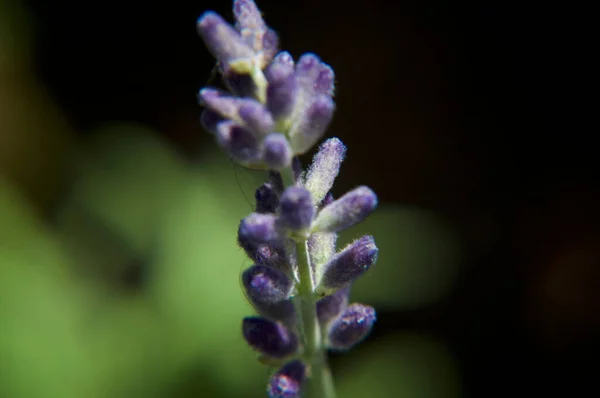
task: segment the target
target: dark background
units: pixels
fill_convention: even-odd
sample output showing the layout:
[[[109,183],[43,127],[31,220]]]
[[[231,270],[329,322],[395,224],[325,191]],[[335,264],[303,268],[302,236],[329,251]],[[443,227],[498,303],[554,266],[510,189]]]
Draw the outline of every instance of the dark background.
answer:
[[[460,280],[453,292],[442,301],[419,310],[381,314],[373,339],[400,330],[422,331],[442,339],[458,359],[466,396],[539,395],[554,391],[576,397],[585,386],[597,390],[600,319],[600,263],[599,190],[594,123],[583,122],[595,93],[585,72],[597,46],[587,44],[594,26],[585,22],[586,11],[570,6],[508,1],[463,1],[305,0],[301,2],[265,0],[258,2],[269,23],[279,31],[283,46],[295,57],[310,50],[335,67],[338,83],[338,111],[329,135],[341,136],[352,152],[340,181],[342,190],[366,178],[383,202],[421,205],[447,217],[458,229],[467,249]],[[208,7],[231,18],[229,0],[152,2],[127,0],[94,2],[29,0],[28,6],[34,17],[36,72],[81,135],[104,121],[131,120],[150,125],[165,134],[182,153],[191,158],[201,156],[202,143],[212,139],[199,127],[196,91],[210,81],[213,62],[195,31],[195,19]]]

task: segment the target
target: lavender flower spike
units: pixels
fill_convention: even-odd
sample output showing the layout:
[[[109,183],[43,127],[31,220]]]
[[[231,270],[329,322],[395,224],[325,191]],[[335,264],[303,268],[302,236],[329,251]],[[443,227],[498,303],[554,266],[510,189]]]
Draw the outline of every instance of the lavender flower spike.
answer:
[[[301,395],[301,390],[306,374],[306,365],[297,359],[286,364],[272,376],[267,387],[267,392],[270,398],[299,398]]]
[[[372,307],[356,303],[350,305],[339,318],[333,321],[329,329],[328,338],[328,344],[329,348],[337,350],[347,350],[364,340],[371,330],[376,320],[376,316],[375,311]]]
[[[346,350],[366,337],[376,320],[373,308],[359,304],[348,305],[350,285],[376,262],[378,250],[371,235],[363,237],[337,252],[337,233],[361,221],[377,207],[377,196],[363,185],[334,201],[331,191],[346,153],[346,146],[338,138],[331,138],[321,145],[308,172],[303,168],[299,155],[305,154],[321,139],[332,120],[335,108],[334,99],[335,79],[334,70],[313,53],[302,54],[296,62],[288,52],[278,50],[278,35],[266,24],[254,0],[233,0],[234,23],[230,24],[214,12],[206,12],[198,19],[197,28],[208,49],[217,60],[224,90],[208,87],[200,90],[199,99],[204,109],[200,120],[203,127],[214,135],[221,148],[240,165],[268,172],[268,179],[255,192],[255,212],[241,220],[238,230],[238,243],[254,264],[242,273],[241,282],[247,298],[260,316],[243,318],[241,333],[250,346],[261,354],[259,360],[265,364],[280,367],[269,380],[266,390],[270,398],[300,398],[306,386],[308,397],[333,398],[335,393],[327,363],[327,348]]]
[[[372,236],[363,236],[349,245],[330,260],[331,261],[323,266],[323,272],[321,280],[317,290],[317,295],[326,295],[336,290],[347,286],[359,277],[371,267],[377,261],[378,251]]]
[[[321,145],[316,155],[314,156],[312,164],[308,172],[304,186],[310,192],[315,203],[321,202],[325,197],[332,187],[335,179],[339,173],[339,170],[346,153],[346,147],[339,139],[334,137],[327,140]]]
[[[375,209],[378,203],[377,197],[371,189],[365,186],[361,186],[349,192],[325,207],[320,211],[313,226],[313,230],[317,231],[336,232],[346,229],[363,220]]]
[[[292,290],[292,281],[282,272],[274,268],[260,265],[254,265],[242,273],[242,282],[246,290],[247,294],[251,297],[253,301],[265,303],[273,303],[285,300],[288,298]]]
[[[244,337],[250,346],[264,355],[276,358],[284,358],[296,352],[298,345],[296,336],[288,331],[286,327],[275,322],[258,317],[244,317],[242,328]]]

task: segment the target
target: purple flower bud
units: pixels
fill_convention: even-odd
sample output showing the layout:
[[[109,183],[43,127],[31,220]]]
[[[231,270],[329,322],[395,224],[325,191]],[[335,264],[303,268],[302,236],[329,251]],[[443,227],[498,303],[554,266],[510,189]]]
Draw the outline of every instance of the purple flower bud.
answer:
[[[234,0],[233,7],[233,11],[236,22],[235,27],[240,33],[245,42],[256,51],[260,51],[262,47],[262,37],[265,33],[267,28],[259,10],[254,1],[250,0]]]
[[[226,120],[219,123],[216,128],[216,135],[218,144],[233,158],[237,161],[243,164],[251,164],[260,160],[260,154],[259,143],[253,133],[231,121]]]
[[[320,147],[314,158],[306,177],[306,181],[304,185],[311,193],[314,201],[317,203],[321,202],[333,185],[335,179],[339,173],[340,167],[344,159],[346,152],[346,147],[339,139],[334,137],[325,141]]]
[[[197,22],[197,26],[198,32],[204,41],[206,46],[211,53],[217,60],[222,71],[226,72],[232,69],[240,68],[241,64],[246,68],[251,68],[251,61],[255,51],[247,44],[239,33],[218,14],[211,11],[207,11],[200,16]],[[235,62],[239,63],[236,66]]]
[[[244,242],[246,246],[250,246],[258,248],[261,245],[269,245],[276,248],[281,246],[280,236],[276,226],[276,217],[271,214],[252,213],[241,221],[238,231],[238,242]]]
[[[296,75],[298,78],[304,92],[308,95],[321,94],[325,94],[330,97],[333,95],[334,87],[334,78],[335,80],[333,69],[328,65],[322,62],[316,54],[308,53],[300,57],[296,66]]]
[[[353,242],[332,258],[323,268],[323,275],[317,290],[317,294],[328,294],[336,290],[347,286],[359,277],[375,263],[377,259],[378,251],[372,236],[363,236]]]
[[[332,322],[329,329],[328,338],[328,346],[333,349],[338,350],[348,350],[366,338],[373,326],[376,320],[376,316],[374,308],[362,304],[354,303],[347,307],[339,318]]]
[[[273,128],[274,122],[271,114],[263,105],[256,101],[252,100],[242,100],[239,101],[242,102],[239,108],[239,117],[248,128],[262,135],[267,134]]]
[[[315,81],[314,90],[318,93],[326,94],[330,96],[334,96],[335,80],[335,75],[333,70],[328,64],[321,63],[321,69],[317,78]]]
[[[287,139],[283,134],[277,133],[271,133],[265,137],[262,144],[263,146],[263,161],[269,168],[277,170],[289,167],[292,161],[293,153],[290,145]]]
[[[267,303],[274,303],[288,299],[292,289],[292,281],[282,272],[274,268],[258,265],[254,265],[242,273],[242,282],[248,295],[253,301]]]
[[[276,32],[272,29],[267,29],[262,39],[261,64],[262,69],[270,62],[271,62],[278,50],[279,44],[279,38]]]
[[[289,52],[285,51],[280,51],[274,58],[272,62],[272,64],[288,65],[287,66],[288,68],[293,74],[294,70],[294,62],[293,58]]]
[[[308,229],[312,223],[315,215],[315,207],[311,199],[310,193],[305,188],[294,186],[286,188],[280,199],[279,214],[279,220],[282,226],[288,229],[296,231],[302,231]]]
[[[267,105],[269,110],[273,115],[277,119],[285,118],[291,115],[294,109],[298,95],[298,86],[296,78],[294,74],[294,67],[292,57],[286,52],[282,52],[276,57],[274,61],[266,70],[265,75],[269,83],[267,91]]]
[[[297,359],[286,364],[272,376],[267,387],[269,398],[300,398],[302,388],[306,375],[306,365]]]
[[[296,336],[287,330],[287,328],[280,324],[269,320],[258,317],[247,317],[243,319],[242,331],[245,339],[251,347],[265,355],[276,358],[283,358],[295,353],[298,347],[298,342]]]
[[[209,109],[205,108],[201,114],[200,121],[203,128],[208,132],[215,134],[217,133],[217,128],[218,124],[224,120],[219,114]]]
[[[255,192],[256,206],[256,213],[275,213],[279,202],[279,197],[274,188],[272,182],[266,182],[261,185]]]
[[[234,97],[221,90],[210,88],[204,88],[200,90],[199,96],[202,104],[213,111],[217,113],[223,118],[230,119],[247,128],[261,136],[269,132],[273,126],[273,118],[266,108],[256,100],[249,98],[240,98]]]
[[[335,107],[332,97],[322,94],[316,97],[311,104],[301,116],[293,125],[289,132],[291,142],[295,154],[302,154],[309,150],[322,136],[329,125],[332,119]]]
[[[323,325],[340,315],[346,308],[348,304],[349,286],[338,290],[334,293],[319,300],[316,304],[316,310],[319,322]]]
[[[348,228],[364,220],[376,207],[378,203],[377,197],[371,189],[365,186],[361,186],[349,192],[325,207],[319,212],[313,227],[316,231],[338,232]]]

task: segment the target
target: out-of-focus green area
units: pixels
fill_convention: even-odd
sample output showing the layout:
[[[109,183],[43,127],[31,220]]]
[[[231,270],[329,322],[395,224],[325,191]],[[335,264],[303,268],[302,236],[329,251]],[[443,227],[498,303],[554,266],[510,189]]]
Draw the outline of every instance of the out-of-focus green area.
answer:
[[[31,71],[29,48],[31,44],[26,15],[14,2],[0,0],[0,398],[231,397],[263,397],[268,370],[257,363],[255,354],[243,343],[240,332],[241,318],[252,312],[240,289],[239,274],[249,263],[235,243],[236,224],[253,208],[246,198],[255,185],[255,176],[234,168],[224,155],[210,147],[196,165],[184,161],[158,134],[141,126],[118,123],[100,128],[84,140],[77,138]],[[354,288],[353,299],[382,308],[411,308],[434,301],[449,290],[456,270],[458,247],[455,236],[443,220],[423,210],[383,205],[369,220],[344,235],[342,243],[362,233],[373,233],[381,250],[379,262]],[[399,335],[371,340],[349,353],[335,374],[341,397],[399,397],[431,398],[459,396],[458,371],[451,354],[442,345],[423,336]]]

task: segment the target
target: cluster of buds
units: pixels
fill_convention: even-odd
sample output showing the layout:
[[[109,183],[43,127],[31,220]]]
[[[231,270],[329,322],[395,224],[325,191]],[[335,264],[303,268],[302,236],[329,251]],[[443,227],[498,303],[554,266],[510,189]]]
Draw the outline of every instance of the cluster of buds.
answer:
[[[349,302],[350,285],[376,262],[378,251],[372,236],[363,236],[338,251],[336,245],[338,232],[350,227],[366,218],[377,207],[377,197],[371,189],[361,186],[336,199],[330,192],[346,153],[346,147],[338,138],[330,138],[321,145],[308,170],[303,172],[297,156],[310,150],[322,137],[333,116],[334,72],[314,54],[304,54],[296,63],[288,52],[278,52],[278,38],[274,31],[266,26],[253,0],[234,0],[235,26],[230,25],[215,12],[206,12],[198,19],[198,30],[211,53],[215,56],[226,90],[203,88],[199,95],[203,111],[201,120],[206,130],[214,134],[219,145],[236,161],[244,166],[269,170],[267,181],[257,189],[255,211],[240,222],[237,241],[254,264],[242,273],[242,283],[247,296],[259,315],[245,318],[242,324],[243,335],[248,344],[259,353],[262,361],[277,368],[266,387],[270,397],[299,397],[304,380],[312,374],[299,309],[300,284],[308,282],[303,278],[300,262],[307,264],[309,293],[319,331],[323,338],[321,349],[348,350],[368,335],[375,321],[375,311],[371,306]],[[292,170],[290,185],[285,186],[282,172]],[[299,247],[306,247],[304,253],[297,252]]]
[[[250,0],[234,2],[235,27],[230,25],[214,12],[205,12],[198,21],[198,29],[208,48],[215,57],[227,91],[214,88],[203,88],[199,94],[201,104],[205,107],[201,119],[204,128],[215,135],[220,146],[237,162],[248,167],[275,170],[289,168],[293,157],[306,152],[320,140],[332,119],[334,108],[333,96],[334,86],[334,71],[314,54],[305,54],[295,62],[290,54],[284,51],[277,53],[277,34],[266,26],[254,2]]]

